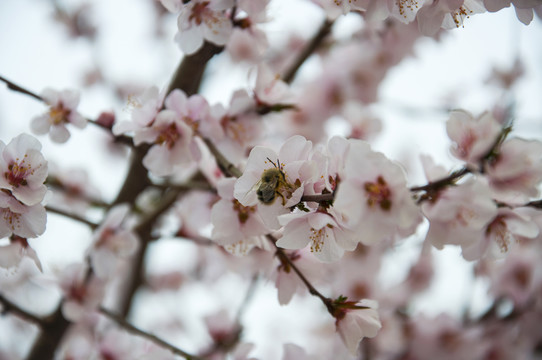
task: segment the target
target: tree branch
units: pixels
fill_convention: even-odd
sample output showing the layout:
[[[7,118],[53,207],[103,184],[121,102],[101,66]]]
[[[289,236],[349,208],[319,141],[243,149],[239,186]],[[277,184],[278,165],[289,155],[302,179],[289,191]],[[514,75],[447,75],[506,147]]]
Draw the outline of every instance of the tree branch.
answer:
[[[166,349],[167,349],[175,354],[191,360],[203,360],[203,358],[190,354],[172,345],[161,339],[156,336],[139,329],[126,321],[119,315],[115,314],[102,306],[99,308],[99,312],[125,330],[133,334],[137,335],[146,339]]]
[[[318,291],[297,267],[284,250],[276,245],[276,239],[271,235],[266,235],[269,241],[273,244],[276,249],[276,255],[283,264],[285,263],[293,270],[308,289],[310,294],[320,298],[330,314],[334,316],[334,311],[333,300],[325,296]]]
[[[322,24],[317,32],[296,59],[296,60],[288,70],[286,70],[282,78],[286,83],[291,83],[300,67],[321,44],[330,32],[333,24],[333,20],[330,20],[326,18],[326,20]]]
[[[42,327],[44,323],[43,319],[37,316],[32,314],[21,308],[17,305],[0,294],[0,302],[3,306],[2,309],[2,313],[10,313],[19,317],[25,320],[33,323],[41,327]]]
[[[11,90],[30,96],[38,100],[43,102],[44,101],[42,97],[33,92],[22,87],[8,80],[2,76],[0,76],[0,81],[6,83],[7,87]]]
[[[58,214],[84,224],[88,226],[93,230],[97,228],[99,225],[81,217],[72,213],[67,212],[63,210],[50,207],[51,206],[46,206],[45,208],[47,212]]]

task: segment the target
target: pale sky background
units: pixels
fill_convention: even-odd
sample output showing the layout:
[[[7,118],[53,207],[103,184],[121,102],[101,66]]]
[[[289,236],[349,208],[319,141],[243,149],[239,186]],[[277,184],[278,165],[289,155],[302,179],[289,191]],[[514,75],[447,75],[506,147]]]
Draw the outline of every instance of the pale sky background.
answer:
[[[524,137],[541,139],[542,132],[542,22],[536,17],[528,27],[520,23],[510,8],[497,13],[477,15],[465,21],[465,27],[447,32],[440,43],[425,38],[416,45],[415,57],[410,57],[390,72],[381,89],[381,103],[374,108],[384,119],[384,131],[374,144],[375,148],[404,163],[411,175],[412,184],[423,183],[418,159],[419,153],[430,153],[442,164],[450,168],[457,165],[448,153],[449,142],[445,133],[446,114],[432,110],[451,94],[456,94],[458,105],[476,114],[488,109],[496,97],[495,91],[483,83],[494,66],[507,67],[518,57],[524,62],[527,75],[516,88],[517,111],[516,133]],[[59,89],[80,87],[81,69],[91,69],[95,63],[102,65],[107,76],[119,81],[165,87],[182,55],[173,41],[157,44],[150,35],[152,6],[148,0],[95,0],[95,19],[104,25],[94,48],[84,40],[69,40],[64,29],[52,22],[50,6],[46,0],[1,0],[0,5],[0,75],[37,92],[48,86]],[[247,338],[260,346],[254,354],[281,352],[279,342],[293,342],[302,345],[308,341],[303,330],[310,322],[305,322],[321,305],[312,298],[294,298],[292,305],[279,307],[273,286],[264,286],[253,301],[259,305],[248,308],[247,318],[262,319],[258,311],[264,307],[273,317],[249,323],[245,333]],[[84,166],[90,170],[90,179],[108,200],[113,199],[121,183],[126,167],[121,157],[102,151],[104,136],[101,131],[89,126],[84,131],[74,130],[70,141],[64,145],[51,144],[48,138],[40,137],[46,158],[63,166]],[[463,305],[472,300],[475,308],[484,307],[484,285],[470,281],[471,264],[461,260],[458,248],[448,248],[436,253],[437,272],[440,279],[418,303],[418,310],[434,314],[445,310],[459,315]],[[31,242],[42,259],[47,271],[80,257],[82,247],[90,241],[88,229],[81,226],[72,226],[70,221],[50,215],[46,235]],[[0,140],[6,142],[22,132],[29,132],[30,119],[45,110],[43,105],[26,96],[8,90],[0,83]],[[281,41],[290,29],[309,37],[321,20],[321,11],[301,1],[282,0],[273,2],[272,14],[277,14],[277,22],[268,25],[271,41]],[[125,103],[111,103],[111,95],[102,86],[83,90],[80,111],[92,119],[105,110],[114,110],[120,119],[130,116]],[[203,87],[210,103],[229,101],[230,92],[242,85],[246,74],[240,69],[218,69],[228,61],[222,58],[212,66],[220,80],[219,85]],[[181,262],[189,264],[194,254],[192,246],[177,242],[165,242],[154,250],[150,260],[163,267],[174,266]],[[390,284],[403,276],[406,266],[416,257],[416,246],[407,242],[399,247],[386,268],[385,281]],[[225,276],[217,285],[217,297],[228,298],[235,304],[242,299],[228,289],[243,287],[235,276]],[[277,321],[287,321],[293,314],[300,319],[287,331],[278,335],[272,331]],[[204,329],[194,320],[206,311],[190,303],[193,329],[201,333]],[[163,26],[171,40],[176,31],[175,19],[171,17]],[[142,324],[149,323],[151,318],[168,315],[144,312],[135,320]],[[275,337],[275,344],[263,344],[270,333]],[[349,29],[357,23],[347,18],[343,29]],[[167,305],[180,300],[172,297],[164,300]],[[406,114],[400,106],[412,108],[415,112]],[[65,0],[66,4],[80,3],[79,0]],[[184,260],[177,257],[178,253],[185,253]],[[396,266],[398,260],[405,266]],[[72,237],[64,236],[68,230]],[[216,305],[216,299],[208,302]]]

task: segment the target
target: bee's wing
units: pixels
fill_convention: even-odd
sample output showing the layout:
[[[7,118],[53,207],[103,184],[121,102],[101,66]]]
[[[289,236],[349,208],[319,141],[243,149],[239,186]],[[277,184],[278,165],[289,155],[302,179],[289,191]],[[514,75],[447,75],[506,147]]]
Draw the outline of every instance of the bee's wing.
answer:
[[[256,190],[259,185],[261,181],[254,177],[250,178],[243,175],[236,182],[234,188],[234,197],[239,200],[240,203],[245,206],[251,206],[257,204],[258,200],[257,201]]]

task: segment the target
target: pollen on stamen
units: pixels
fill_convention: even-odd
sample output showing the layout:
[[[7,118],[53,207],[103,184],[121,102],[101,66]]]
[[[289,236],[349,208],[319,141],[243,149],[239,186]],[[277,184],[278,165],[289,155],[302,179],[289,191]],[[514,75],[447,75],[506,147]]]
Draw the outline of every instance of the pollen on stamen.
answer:
[[[457,28],[461,27],[460,26],[464,28],[463,19],[465,18],[469,18],[471,13],[472,15],[474,12],[464,6],[462,6],[454,12],[451,13],[452,18]]]
[[[400,15],[404,17],[405,19],[407,18],[406,9],[407,9],[413,12],[420,7],[417,0],[397,0],[397,4],[399,11]]]
[[[329,236],[326,231],[322,228],[318,230],[311,228],[310,230],[312,234],[308,237],[311,241],[311,245],[310,250],[312,252],[321,252],[326,238],[330,237]]]
[[[367,195],[367,203],[370,208],[377,205],[384,211],[389,211],[392,205],[391,196],[392,194],[385,180],[382,176],[379,176],[376,182],[367,182],[364,184],[364,188]]]

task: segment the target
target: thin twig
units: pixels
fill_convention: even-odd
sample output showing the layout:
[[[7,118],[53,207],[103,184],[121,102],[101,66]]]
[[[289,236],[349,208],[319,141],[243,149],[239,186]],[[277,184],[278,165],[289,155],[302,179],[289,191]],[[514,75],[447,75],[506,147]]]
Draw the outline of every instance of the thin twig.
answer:
[[[58,214],[76,221],[84,224],[88,226],[92,229],[96,229],[99,225],[79,216],[60,209],[48,206],[45,207],[47,211],[53,213]]]
[[[330,32],[333,24],[333,20],[331,20],[327,19],[323,22],[318,31],[307,45],[299,55],[294,63],[284,74],[282,78],[286,83],[291,83],[299,69],[303,64],[310,56],[321,44]]]
[[[11,313],[25,320],[33,323],[41,327],[44,323],[43,319],[35,315],[28,312],[17,305],[0,294],[0,302],[3,306],[2,307],[2,313]]]
[[[216,147],[212,141],[204,137],[203,140],[215,158],[219,167],[223,171],[226,176],[231,176],[239,178],[243,173],[238,169],[229,161],[225,157]]]
[[[448,185],[465,175],[472,172],[469,168],[466,167],[459,170],[455,171],[448,176],[444,178],[434,181],[428,183],[428,184],[422,186],[410,187],[410,191],[414,192],[423,191],[436,190]]]
[[[334,193],[324,193],[322,194],[308,195],[304,195],[302,196],[300,201],[305,202],[333,202],[334,198]]]
[[[294,271],[307,288],[310,294],[315,296],[319,298],[324,304],[330,313],[334,315],[333,301],[329,298],[325,296],[316,289],[311,283],[297,267],[294,263],[284,251],[284,250],[276,245],[276,239],[271,235],[265,235],[276,248],[276,255],[281,262],[286,262],[290,268],[294,270]]]
[[[8,80],[2,76],[0,76],[0,81],[6,83],[7,87],[12,90],[32,97],[38,100],[43,102],[44,101],[42,97],[33,92],[22,87]]]
[[[203,358],[190,354],[185,351],[178,348],[155,336],[136,327],[129,323],[120,316],[101,306],[99,309],[99,312],[118,325],[127,331],[134,334],[142,337],[164,348],[169,350],[175,354],[183,357],[190,360],[202,360]]]

